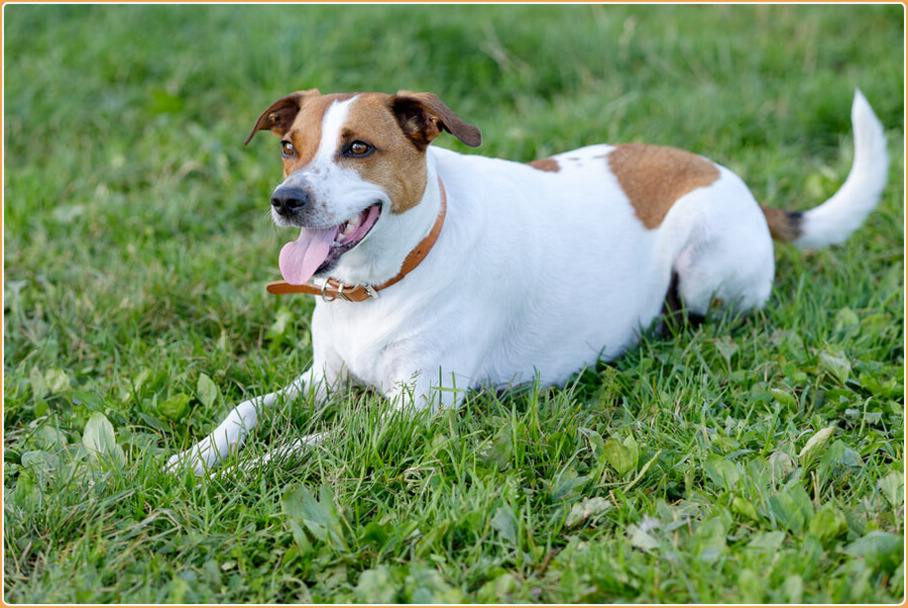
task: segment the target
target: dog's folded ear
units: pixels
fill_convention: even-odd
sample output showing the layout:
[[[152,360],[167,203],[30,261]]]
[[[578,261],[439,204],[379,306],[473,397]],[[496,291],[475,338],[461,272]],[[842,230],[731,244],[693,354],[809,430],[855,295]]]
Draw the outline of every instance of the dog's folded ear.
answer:
[[[423,149],[444,130],[452,134],[465,144],[471,147],[481,146],[481,133],[478,128],[462,120],[435,95],[431,93],[417,93],[401,90],[391,99],[392,109],[403,131],[419,148]]]
[[[280,136],[287,132],[297,116],[305,98],[320,95],[318,88],[296,92],[281,98],[270,105],[258,118],[252,130],[246,139],[244,145],[248,144],[256,133],[261,130],[267,129]]]

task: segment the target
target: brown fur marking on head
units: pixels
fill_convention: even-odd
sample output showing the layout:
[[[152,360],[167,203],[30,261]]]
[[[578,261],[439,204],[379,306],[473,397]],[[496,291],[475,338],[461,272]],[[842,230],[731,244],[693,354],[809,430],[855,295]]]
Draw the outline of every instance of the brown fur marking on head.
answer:
[[[292,157],[282,157],[285,178],[294,172],[310,163],[318,151],[322,136],[322,125],[325,114],[333,103],[351,99],[356,94],[334,94],[315,97],[307,100],[296,115],[292,124],[281,136],[292,143],[297,153]]]
[[[559,172],[561,168],[558,162],[552,158],[545,158],[532,161],[526,164],[538,170],[549,172]]]
[[[363,158],[339,158],[339,164],[356,170],[366,181],[381,185],[392,201],[391,211],[396,214],[405,212],[420,202],[424,193],[427,180],[425,148],[415,145],[410,136],[404,132],[393,109],[394,98],[384,94],[364,94],[351,106],[338,143],[338,151],[348,143],[358,139],[374,147],[374,152]]]
[[[634,209],[635,213],[647,229],[654,229],[659,227],[674,203],[688,193],[696,189],[710,185],[718,179],[719,171],[716,165],[692,153],[669,147],[634,144],[617,145],[607,156],[609,166]]]
[[[283,157],[284,177],[310,164],[317,153],[322,137],[322,124],[325,114],[334,102],[358,98],[351,107],[335,148],[338,163],[356,170],[368,181],[382,185],[392,201],[391,213],[402,213],[419,203],[425,190],[427,178],[425,160],[425,148],[445,129],[469,146],[478,146],[481,142],[480,130],[461,119],[433,94],[401,91],[396,95],[376,93],[320,95],[316,89],[291,94],[275,101],[259,117],[246,143],[260,130],[267,129],[293,144],[295,152],[292,157]],[[374,152],[362,158],[343,157],[341,152],[347,144],[358,139],[374,147]]]

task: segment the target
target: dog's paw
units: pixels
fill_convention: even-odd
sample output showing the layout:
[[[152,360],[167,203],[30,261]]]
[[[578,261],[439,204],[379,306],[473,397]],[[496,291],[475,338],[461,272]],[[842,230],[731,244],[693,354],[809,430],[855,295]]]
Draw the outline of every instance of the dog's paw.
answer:
[[[212,464],[209,457],[212,452],[209,440],[207,438],[182,453],[175,454],[169,458],[164,470],[168,473],[173,474],[177,474],[185,470],[191,470],[196,476],[200,477],[205,476]]]

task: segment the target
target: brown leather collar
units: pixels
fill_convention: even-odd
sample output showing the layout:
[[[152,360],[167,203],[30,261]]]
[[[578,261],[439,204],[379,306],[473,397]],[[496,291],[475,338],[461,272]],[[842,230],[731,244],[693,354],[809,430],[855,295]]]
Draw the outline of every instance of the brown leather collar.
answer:
[[[359,285],[347,286],[334,279],[329,278],[322,287],[311,284],[295,285],[282,281],[272,282],[267,285],[267,291],[272,294],[279,295],[295,293],[302,293],[314,295],[321,295],[326,302],[338,299],[354,302],[361,302],[378,297],[378,292],[395,284],[401,280],[421,263],[435,243],[443,225],[446,212],[446,193],[440,177],[438,181],[441,198],[441,209],[432,230],[406,257],[399,273],[389,280],[377,286],[367,285]]]

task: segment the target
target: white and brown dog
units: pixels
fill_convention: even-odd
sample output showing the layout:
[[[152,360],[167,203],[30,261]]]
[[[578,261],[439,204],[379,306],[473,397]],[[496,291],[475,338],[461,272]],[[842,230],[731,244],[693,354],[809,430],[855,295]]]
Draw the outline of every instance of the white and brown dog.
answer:
[[[170,461],[171,469],[186,465],[200,474],[223,459],[257,423],[261,411],[278,401],[312,393],[322,403],[333,389],[353,382],[380,390],[397,409],[449,407],[463,398],[463,389],[537,381],[542,385],[561,384],[583,367],[618,356],[664,313],[682,307],[700,317],[716,306],[745,311],[761,307],[770,295],[774,272],[773,237],[811,249],[841,242],[855,230],[877,203],[886,181],[888,160],[882,126],[859,91],[852,108],[855,143],[854,165],[843,187],[822,205],[801,214],[760,207],[741,179],[727,169],[700,156],[672,148],[640,145],[594,145],[528,164],[457,153],[428,145],[444,130],[471,147],[481,144],[480,130],[459,118],[432,93],[322,95],[311,89],[280,98],[261,114],[247,140],[260,130],[270,130],[281,139],[284,180],[272,193],[272,215],[277,225],[298,227],[300,236],[281,250],[279,263],[285,281],[268,286],[273,293],[305,292],[319,295],[312,319],[313,365],[285,390],[241,402],[207,438]],[[281,456],[319,439],[311,435],[276,450]]]

